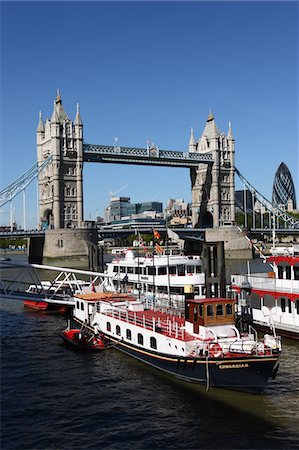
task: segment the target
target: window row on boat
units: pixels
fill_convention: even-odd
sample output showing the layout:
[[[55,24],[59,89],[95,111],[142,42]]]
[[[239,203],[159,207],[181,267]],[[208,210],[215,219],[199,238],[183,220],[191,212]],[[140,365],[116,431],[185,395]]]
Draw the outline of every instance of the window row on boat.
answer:
[[[175,295],[179,295],[183,296],[184,294],[184,287],[180,286],[170,286],[168,289],[168,286],[162,286],[158,285],[146,284],[146,291],[149,293],[163,294],[167,295],[169,293]],[[198,286],[194,286],[194,295],[196,296],[201,295],[199,296],[204,296],[206,293],[206,289],[204,285],[200,285]],[[137,283],[128,282],[127,284],[126,282],[126,289],[129,290],[138,292],[138,288],[142,291],[144,290],[141,285],[141,290]]]
[[[145,341],[144,335],[140,332],[135,332],[132,330],[126,327],[125,332],[125,336],[126,340],[131,341],[136,344],[140,346],[145,346],[144,340]],[[109,333],[115,334],[116,336],[120,338],[124,338],[124,332],[118,324],[115,326],[115,330],[112,330],[112,326],[110,321],[106,321],[106,331]],[[158,349],[157,340],[153,335],[149,339],[149,348],[156,350]],[[174,345],[175,350],[177,350],[177,345]],[[183,347],[181,349],[183,353],[185,350]],[[167,344],[171,347],[171,343]],[[148,347],[147,344],[146,347]]]
[[[278,265],[277,268],[277,273],[278,279],[287,279],[292,280],[290,279],[299,280],[299,266],[282,265]],[[293,278],[292,275],[292,271],[293,273]]]
[[[152,266],[144,266],[146,267],[135,266],[113,265],[113,273],[131,274],[150,275],[168,275],[166,274],[173,275],[182,276],[202,273],[202,267],[199,265],[175,265],[167,267],[167,266],[158,267]]]
[[[251,302],[250,306],[255,309],[259,309],[261,310],[263,306],[267,306],[269,308],[280,307],[282,312],[292,314],[293,310],[299,316],[299,299],[292,302],[290,298],[285,297],[281,297],[276,299],[271,296],[267,294],[262,298],[258,295],[253,292],[251,295]],[[294,308],[291,307],[294,302]]]

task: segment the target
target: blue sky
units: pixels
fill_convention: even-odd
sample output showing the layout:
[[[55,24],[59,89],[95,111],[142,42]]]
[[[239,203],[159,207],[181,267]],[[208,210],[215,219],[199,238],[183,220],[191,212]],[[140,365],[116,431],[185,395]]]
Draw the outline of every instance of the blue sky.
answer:
[[[298,2],[141,2],[1,2],[1,171],[0,190],[15,179],[36,161],[36,128],[38,120],[38,110],[42,110],[44,119],[51,116],[56,89],[60,88],[64,107],[69,117],[74,118],[77,102],[79,102],[83,121],[85,143],[113,144],[116,135],[120,145],[145,147],[148,139],[164,149],[187,150],[191,125],[197,138],[201,135],[210,107],[220,130],[226,132],[230,119],[235,139],[236,166],[265,197],[271,198],[273,177],[281,161],[285,162],[291,171],[299,197],[298,177]],[[84,168],[84,214],[86,220],[101,214],[109,202],[109,190],[115,191],[123,186],[129,184],[120,194],[130,196],[132,202],[155,200],[163,202],[164,208],[169,197],[191,200],[190,179],[188,169],[177,169],[88,163]],[[30,227],[36,227],[36,183],[27,192],[27,222]],[[14,202],[17,223],[22,224],[21,199]],[[8,205],[1,210],[0,223],[9,223]]]

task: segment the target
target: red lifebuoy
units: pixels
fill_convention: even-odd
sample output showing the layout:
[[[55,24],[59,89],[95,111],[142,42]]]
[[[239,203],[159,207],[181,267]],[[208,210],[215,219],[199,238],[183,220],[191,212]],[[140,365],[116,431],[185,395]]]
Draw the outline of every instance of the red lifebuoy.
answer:
[[[221,346],[217,343],[212,345],[211,346],[209,350],[210,354],[212,357],[216,358],[221,356],[222,350]]]

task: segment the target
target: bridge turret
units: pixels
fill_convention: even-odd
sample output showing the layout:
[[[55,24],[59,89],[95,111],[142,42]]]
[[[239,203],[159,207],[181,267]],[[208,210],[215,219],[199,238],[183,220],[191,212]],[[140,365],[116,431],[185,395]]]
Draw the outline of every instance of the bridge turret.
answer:
[[[82,186],[83,182],[82,178],[83,166],[83,126],[78,107],[74,124],[68,117],[64,109],[59,90],[55,98],[51,121],[46,122],[45,131],[43,134],[38,128],[37,133],[37,150],[38,162],[42,161],[47,156],[52,155],[52,161],[46,171],[39,175],[39,198],[40,216],[42,224],[42,228],[76,228],[82,226],[83,216],[83,199]]]
[[[189,144],[189,152],[196,152],[196,148],[197,146],[194,136],[194,131],[192,126],[191,128]]]
[[[200,164],[195,172],[191,168],[192,196],[193,216],[192,221],[194,226],[215,227],[226,225],[232,225],[235,219],[234,206],[234,142],[231,129],[227,138],[218,128],[212,113],[210,110],[201,138],[199,139],[197,148],[199,152],[211,152],[212,156],[213,164],[207,165]]]

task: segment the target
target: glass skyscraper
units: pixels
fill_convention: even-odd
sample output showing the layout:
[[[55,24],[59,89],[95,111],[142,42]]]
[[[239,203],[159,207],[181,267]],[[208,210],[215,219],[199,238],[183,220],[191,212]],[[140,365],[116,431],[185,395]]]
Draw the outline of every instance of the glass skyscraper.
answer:
[[[290,201],[292,201],[292,208],[296,210],[296,196],[295,189],[292,177],[290,172],[286,164],[282,162],[279,167],[275,175],[273,184],[272,199],[272,203],[279,207],[284,209],[288,209]]]

